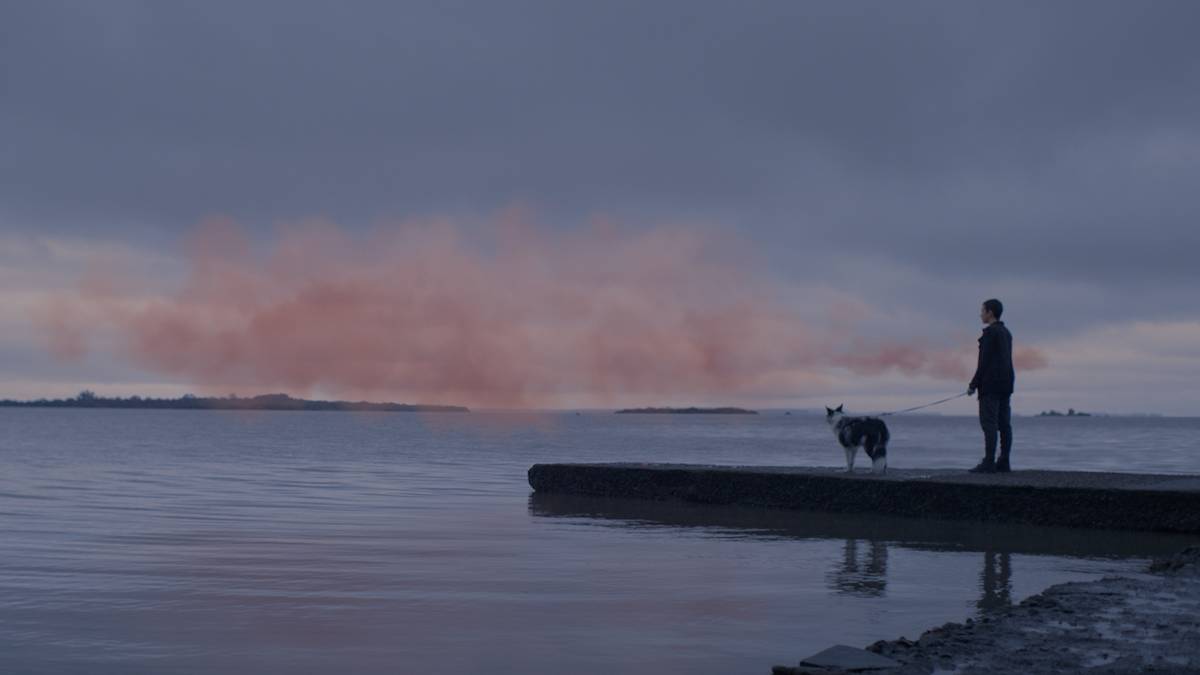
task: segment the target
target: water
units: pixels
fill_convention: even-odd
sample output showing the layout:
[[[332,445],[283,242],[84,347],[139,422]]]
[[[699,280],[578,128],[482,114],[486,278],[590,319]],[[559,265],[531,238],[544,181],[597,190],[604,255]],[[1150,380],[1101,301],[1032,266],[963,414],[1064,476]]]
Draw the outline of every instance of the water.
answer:
[[[472,414],[463,415],[0,409],[0,672],[27,673],[661,673],[764,673],[835,643],[863,645],[994,610],[1059,582],[1139,571],[1148,557],[1181,549],[1190,538],[1134,533],[1102,533],[529,494],[525,473],[531,463],[550,461],[648,461],[764,465],[837,465],[843,457],[821,419],[810,415],[744,417]],[[1195,447],[1200,419],[1018,419],[1014,464],[1019,467],[1200,473]],[[981,438],[971,418],[894,417],[892,466],[968,467],[978,460]]]

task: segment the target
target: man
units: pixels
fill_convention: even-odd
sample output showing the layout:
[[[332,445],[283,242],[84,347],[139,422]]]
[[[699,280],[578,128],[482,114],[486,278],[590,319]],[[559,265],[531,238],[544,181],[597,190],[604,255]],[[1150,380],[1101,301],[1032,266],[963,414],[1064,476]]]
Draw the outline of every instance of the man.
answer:
[[[998,299],[989,299],[982,304],[980,317],[985,326],[980,338],[977,370],[969,385],[968,396],[978,391],[979,416],[985,442],[985,457],[971,472],[980,473],[1009,472],[1012,437],[1010,398],[1014,389],[1015,375],[1012,360],[1012,336],[1000,318],[1003,312],[1003,305]],[[996,441],[997,431],[1000,437],[1000,457],[996,460]]]

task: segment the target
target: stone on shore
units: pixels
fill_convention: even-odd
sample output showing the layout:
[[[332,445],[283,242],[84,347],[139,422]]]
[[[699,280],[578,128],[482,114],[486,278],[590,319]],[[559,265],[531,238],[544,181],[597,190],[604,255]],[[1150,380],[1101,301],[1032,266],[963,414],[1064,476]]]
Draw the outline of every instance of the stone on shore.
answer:
[[[804,659],[800,662],[800,666],[814,666],[853,672],[884,669],[899,666],[900,663],[892,659],[861,649],[844,645],[836,645]]]
[[[1138,578],[1111,577],[1091,582],[1058,584],[1001,613],[963,623],[949,623],[926,632],[917,640],[879,641],[867,649],[902,663],[888,672],[897,675],[925,675],[942,670],[964,675],[1004,673],[1048,675],[1066,672],[1115,673],[1200,673],[1200,546],[1191,548],[1151,566],[1152,573]]]
[[[818,658],[831,650],[809,657],[796,666],[773,666],[772,675],[830,675],[855,672],[876,672],[891,675],[930,675],[936,673],[955,673],[959,675],[1054,675],[1083,672],[1101,675],[1131,675],[1135,673],[1200,674],[1200,546],[1194,546],[1151,565],[1151,573],[1134,578],[1112,577],[1091,582],[1058,584],[1004,611],[961,623],[950,623],[928,630],[915,641],[904,638],[873,643],[867,650],[892,661],[892,665],[872,671],[853,668],[855,662]]]

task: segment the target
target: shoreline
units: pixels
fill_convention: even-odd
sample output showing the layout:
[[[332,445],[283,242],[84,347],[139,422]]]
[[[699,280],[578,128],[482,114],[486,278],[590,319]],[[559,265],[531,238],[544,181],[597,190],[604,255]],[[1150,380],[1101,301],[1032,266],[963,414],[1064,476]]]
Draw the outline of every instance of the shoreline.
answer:
[[[1146,574],[1135,577],[1107,577],[1096,581],[1059,583],[1013,606],[979,620],[969,619],[962,623],[950,622],[926,631],[917,639],[880,640],[866,647],[867,652],[896,661],[896,666],[864,672],[898,675],[1023,673],[1032,675],[1083,672],[1111,675],[1119,673],[1200,673],[1200,545],[1193,545],[1181,552],[1151,564]],[[805,665],[802,660],[798,666],[773,666],[772,675],[831,675],[858,671]]]

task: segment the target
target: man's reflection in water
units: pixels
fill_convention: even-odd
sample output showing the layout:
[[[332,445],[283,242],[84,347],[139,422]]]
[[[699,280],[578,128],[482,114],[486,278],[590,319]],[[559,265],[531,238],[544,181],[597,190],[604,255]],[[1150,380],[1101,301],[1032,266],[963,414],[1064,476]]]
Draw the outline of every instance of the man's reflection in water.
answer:
[[[1010,553],[987,550],[984,554],[984,564],[981,576],[982,596],[976,604],[978,609],[985,612],[1007,607],[1012,604],[1011,571]]]
[[[888,546],[885,542],[874,540],[864,542],[864,550],[860,552],[858,539],[846,539],[844,543],[843,558],[829,576],[830,585],[836,592],[865,597],[881,597],[886,595]]]
[[[836,594],[881,598],[888,596],[889,548],[897,546],[902,558],[891,561],[894,566],[910,560],[924,567],[910,571],[919,585],[938,581],[942,564],[956,567],[962,555],[983,562],[977,588],[956,590],[974,595],[977,612],[989,612],[1013,605],[1012,555],[1087,556],[1129,557],[1150,551],[1167,552],[1179,549],[1178,537],[1149,534],[1099,537],[1074,531],[996,525],[980,530],[977,523],[894,518],[882,520],[869,516],[804,513],[796,515],[784,510],[762,510],[535,493],[530,496],[530,512],[537,516],[616,521],[636,531],[645,531],[647,524],[662,525],[689,532],[694,528],[716,528],[722,532],[741,530],[749,540],[763,536],[811,543],[825,555],[840,542],[843,547],[842,556],[834,555],[829,568],[824,574],[825,588]],[[907,554],[919,551],[917,558]]]
[[[843,555],[828,576],[830,588],[836,592],[863,597],[885,597],[887,588],[888,545],[885,541],[850,539],[845,539],[843,549]],[[976,605],[979,610],[986,612],[1012,605],[1011,554],[1006,551],[986,550],[984,554],[982,571],[980,576],[982,594]]]

